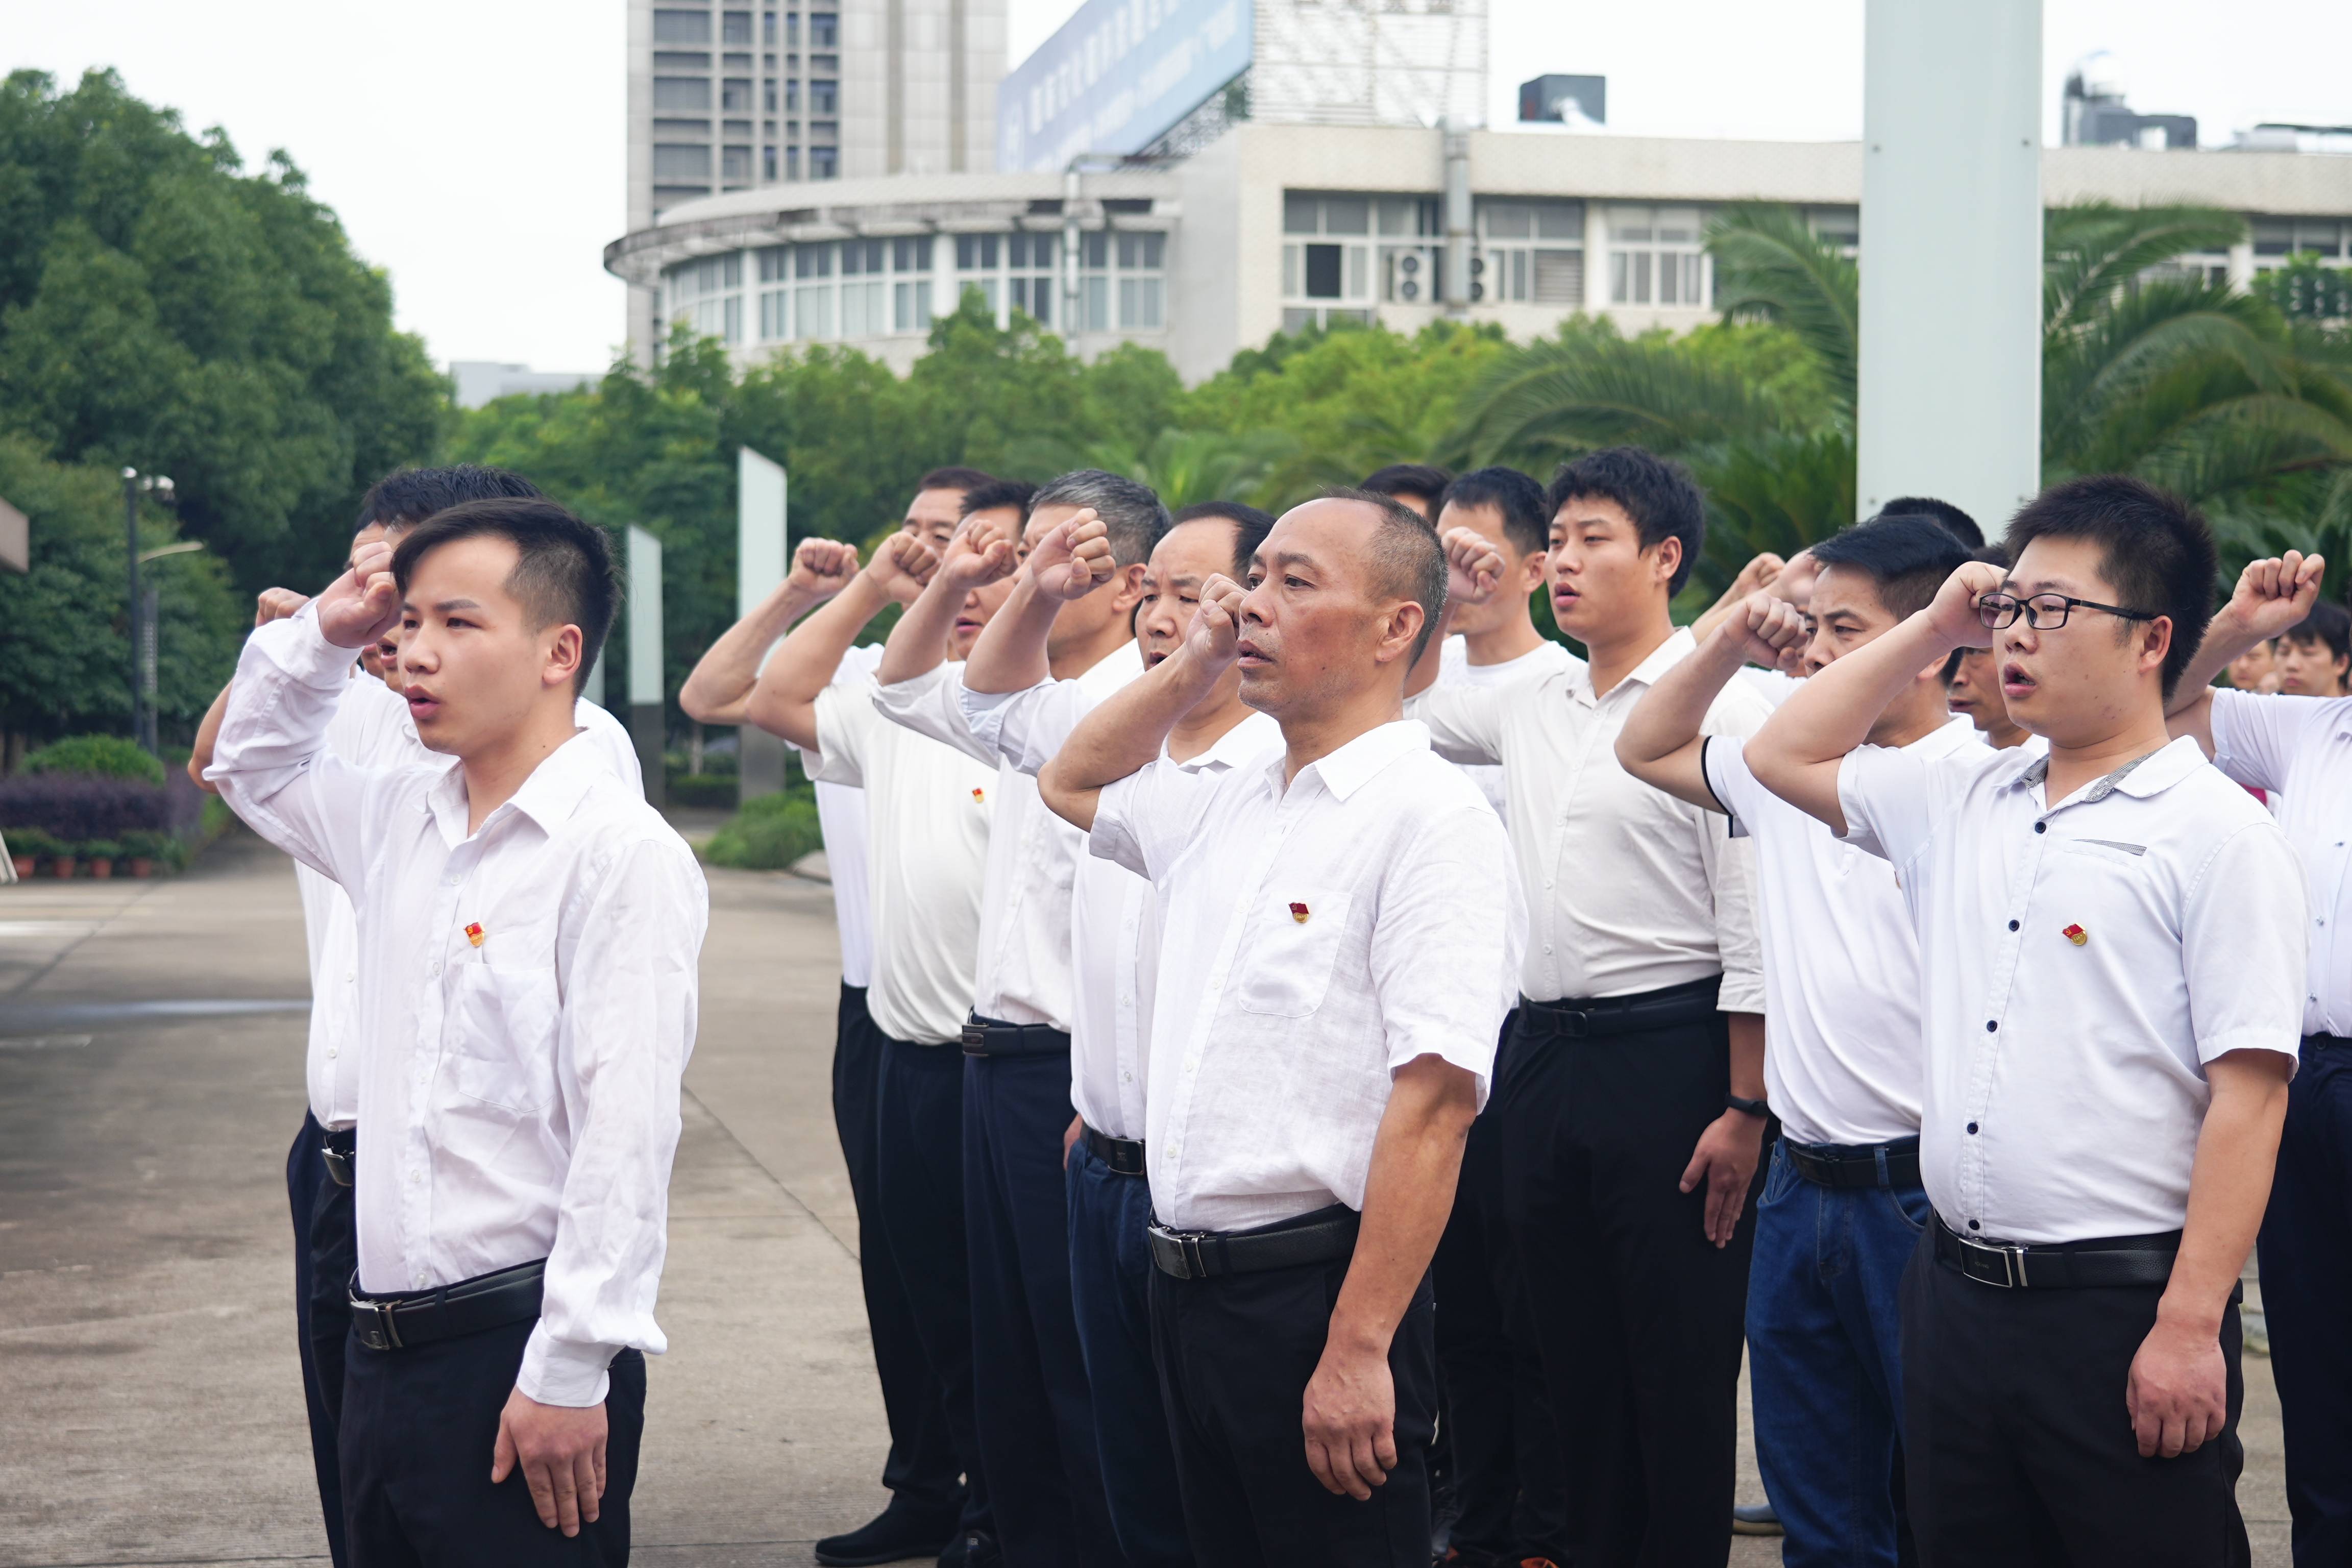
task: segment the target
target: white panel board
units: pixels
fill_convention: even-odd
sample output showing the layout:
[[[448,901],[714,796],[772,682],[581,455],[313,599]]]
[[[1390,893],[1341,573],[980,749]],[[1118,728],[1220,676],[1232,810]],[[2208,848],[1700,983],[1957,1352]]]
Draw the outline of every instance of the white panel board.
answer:
[[[664,700],[663,679],[662,550],[659,539],[642,528],[631,525],[627,534],[629,655],[628,659],[628,700],[633,707],[660,704]]]

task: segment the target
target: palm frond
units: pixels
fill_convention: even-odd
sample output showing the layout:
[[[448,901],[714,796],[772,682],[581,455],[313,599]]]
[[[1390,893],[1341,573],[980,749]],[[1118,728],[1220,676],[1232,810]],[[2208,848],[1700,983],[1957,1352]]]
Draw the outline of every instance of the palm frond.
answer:
[[[2193,252],[2224,250],[2244,237],[2244,219],[2221,209],[2188,205],[2125,208],[2100,202],[2050,209],[2044,221],[2044,333],[2070,332],[2098,314],[2107,298],[2128,286],[2146,270]]]
[[[1601,336],[1577,342],[1538,341],[1500,361],[1465,394],[1455,444],[1475,462],[1517,461],[1523,466],[1543,465],[1570,453],[1622,442],[1673,454],[1705,445],[1761,435],[1780,427],[1776,411],[1745,379],[1727,369],[1702,362],[1661,335],[1632,341]]]
[[[1742,204],[1726,208],[1709,223],[1706,244],[1715,261],[1716,304],[1727,319],[1756,318],[1775,321],[1790,328],[1817,354],[1832,395],[1850,418],[1854,405],[1859,343],[1859,272],[1855,263],[1812,232],[1799,211],[1790,206]]]

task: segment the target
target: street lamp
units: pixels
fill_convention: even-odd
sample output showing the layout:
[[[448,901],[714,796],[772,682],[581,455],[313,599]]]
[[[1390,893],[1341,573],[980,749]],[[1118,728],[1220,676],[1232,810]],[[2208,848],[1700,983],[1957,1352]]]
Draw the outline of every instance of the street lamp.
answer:
[[[173,480],[165,475],[142,475],[133,467],[121,468],[125,508],[129,597],[129,626],[131,654],[131,689],[133,740],[152,754],[159,752],[153,716],[148,698],[152,689],[154,655],[153,634],[142,593],[139,569],[142,560],[137,535],[137,502],[141,491],[150,492],[168,505],[175,493]]]

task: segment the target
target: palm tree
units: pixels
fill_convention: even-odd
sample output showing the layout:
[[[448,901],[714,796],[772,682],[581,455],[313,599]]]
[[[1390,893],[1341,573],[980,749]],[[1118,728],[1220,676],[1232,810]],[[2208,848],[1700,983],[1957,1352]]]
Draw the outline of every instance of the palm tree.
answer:
[[[1162,429],[1139,449],[1113,441],[1082,443],[1052,437],[1022,437],[1007,443],[1004,468],[1016,476],[1040,480],[1076,468],[1095,467],[1150,485],[1171,510],[1208,500],[1250,500],[1261,493],[1279,469],[1297,460],[1298,443],[1285,432],[1267,430],[1234,436],[1213,430]]]

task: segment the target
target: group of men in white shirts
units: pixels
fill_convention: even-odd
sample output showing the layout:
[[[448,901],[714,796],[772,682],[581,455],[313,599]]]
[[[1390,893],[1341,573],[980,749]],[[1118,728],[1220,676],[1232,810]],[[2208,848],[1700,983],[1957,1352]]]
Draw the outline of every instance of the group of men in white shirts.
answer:
[[[2352,1019],[2330,921],[2346,910],[2349,700],[2204,691],[2231,658],[2310,616],[2321,563],[2256,562],[2217,616],[2213,543],[2194,512],[2131,479],[2079,479],[2028,503],[1995,561],[1936,502],[1898,503],[1678,630],[1668,612],[1704,546],[1703,499],[1678,466],[1621,447],[1574,459],[1551,480],[1401,468],[1275,518],[1221,502],[1171,516],[1142,485],[1087,469],[1036,488],[942,469],[872,552],[806,540],[784,584],[710,650],[681,696],[698,720],[760,725],[799,746],[818,789],[845,953],[834,1088],[890,1441],[883,1514],[815,1546],[820,1563],[1423,1564],[1433,1553],[1432,1444],[1442,1433],[1453,1563],[1722,1563],[1728,1548],[1742,1345],[1752,1358],[1758,1454],[1790,1563],[2241,1563],[2237,1277],[2259,1229],[2300,1557],[2341,1561],[2352,1515],[2352,1363],[2326,1326],[2352,1262],[2336,1062]],[[319,1094],[289,1172],[357,1119],[357,1258],[335,1470],[352,1561],[624,1559],[666,1184],[704,910],[690,858],[599,756],[593,713],[562,706],[610,622],[610,570],[539,500],[446,511],[252,639],[208,774],[249,822],[342,887],[357,909],[356,1099]],[[418,752],[352,755],[331,731],[360,684],[351,651],[387,638]],[[1954,710],[1964,665],[2032,743],[1992,747]],[[1583,659],[1537,631],[1535,592]]]

